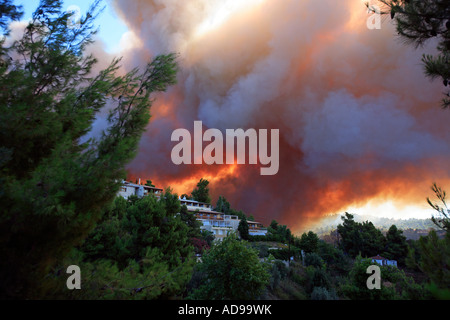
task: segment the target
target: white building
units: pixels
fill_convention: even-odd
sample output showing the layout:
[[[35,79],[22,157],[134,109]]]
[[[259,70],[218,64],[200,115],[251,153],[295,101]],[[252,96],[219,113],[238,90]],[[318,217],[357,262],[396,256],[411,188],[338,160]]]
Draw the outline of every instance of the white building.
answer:
[[[150,194],[154,194],[158,199],[161,195],[163,191],[163,189],[147,186],[144,185],[131,183],[132,182],[122,181],[122,186],[119,192],[119,196],[121,196],[126,199],[133,195],[139,197],[137,198],[141,198]]]
[[[237,232],[240,221],[239,217],[234,215],[227,215],[221,212],[214,211],[211,204],[180,198],[180,205],[186,205],[189,212],[194,213],[196,217],[202,224],[201,229],[207,230],[213,233],[216,239],[221,239],[226,238],[229,232]],[[152,194],[159,198],[163,192],[163,189],[161,189],[144,185],[140,185],[140,179],[137,184],[125,181],[123,181],[118,195],[126,199],[127,199],[131,196],[136,196],[139,198]],[[249,233],[251,236],[267,234],[267,229],[259,222],[248,221],[249,229]]]
[[[267,228],[264,228],[263,224],[258,222],[251,221],[247,221],[249,226],[249,235],[252,236],[265,236],[267,233]]]
[[[395,260],[390,260],[379,255],[375,256],[368,259],[371,259],[373,263],[376,263],[380,265],[381,266],[393,266],[397,267],[397,261]]]
[[[181,206],[186,205],[188,211],[194,213],[196,217],[202,224],[201,229],[207,230],[213,233],[216,239],[222,239],[226,237],[229,232],[237,232],[240,221],[239,217],[234,215],[227,215],[221,212],[214,211],[211,204],[186,199],[186,198],[180,199]],[[256,222],[248,221],[249,227],[249,235],[264,235],[267,233],[267,229],[263,228],[263,224]]]

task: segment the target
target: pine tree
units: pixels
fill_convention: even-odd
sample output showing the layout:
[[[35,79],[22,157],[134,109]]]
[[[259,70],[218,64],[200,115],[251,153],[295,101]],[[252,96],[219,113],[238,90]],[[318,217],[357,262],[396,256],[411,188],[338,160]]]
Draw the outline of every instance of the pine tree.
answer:
[[[221,196],[219,196],[216,206],[215,210],[226,214],[230,214],[231,210],[232,210],[231,207],[230,203],[227,201],[225,197]]]
[[[105,214],[103,219],[88,237],[80,249],[83,256],[81,264],[85,269],[98,271],[98,275],[93,275],[83,281],[87,286],[91,288],[90,299],[97,299],[108,298],[107,292],[95,287],[109,279],[115,284],[110,286],[114,294],[108,297],[117,299],[122,298],[147,299],[168,298],[182,294],[193,270],[193,255],[194,251],[189,233],[189,227],[178,213],[181,207],[174,206],[173,200],[179,197],[168,188],[159,200],[152,195],[133,201],[128,201],[121,198],[116,199],[112,208]],[[109,266],[111,274],[106,274],[103,270],[104,266]],[[62,290],[62,296],[67,290]]]
[[[421,257],[419,264],[420,269],[424,272],[435,285],[442,289],[446,289],[448,294],[450,294],[450,271],[448,267],[450,263],[450,235],[447,231],[443,239],[439,239],[439,238],[434,230],[432,230],[427,237],[421,237],[419,242]]]
[[[0,27],[3,31],[4,33],[8,34],[9,29],[8,31],[9,24],[11,21],[18,20],[22,17],[23,13],[23,9],[22,6],[17,6],[13,4],[11,0],[1,0],[0,3]]]
[[[208,189],[209,181],[207,180],[202,178],[199,182],[196,187],[192,192],[192,196],[193,200],[200,202],[206,203],[210,203],[211,199],[209,193],[209,187]]]
[[[121,59],[114,59],[108,67],[96,75],[92,75],[92,69],[97,61],[93,56],[84,54],[86,47],[93,42],[95,31],[94,21],[99,11],[99,1],[95,1],[77,28],[67,28],[67,22],[71,14],[62,11],[63,1],[42,0],[33,15],[21,38],[8,47],[1,43],[0,90],[0,196],[1,217],[0,222],[0,297],[18,298],[39,298],[45,294],[45,278],[51,267],[61,260],[76,246],[82,243],[101,216],[102,209],[113,201],[120,187],[120,180],[126,176],[124,167],[136,154],[139,140],[150,119],[151,93],[164,91],[176,81],[177,64],[175,54],[156,56],[141,73],[137,68],[124,75],[117,75]],[[81,140],[91,129],[96,116],[106,105],[111,109],[108,119],[109,126],[100,139]]]
[[[300,239],[299,244],[300,248],[305,252],[308,253],[312,253],[317,252],[319,243],[319,239],[318,235],[311,231],[307,232],[309,233],[303,233]]]
[[[201,238],[201,229],[202,223],[198,220],[197,219],[194,213],[188,211],[187,206],[183,205],[181,208],[180,212],[180,216],[183,222],[188,226],[189,230],[188,234],[190,239],[191,238]]]
[[[337,226],[337,230],[341,238],[340,245],[342,250],[350,255],[350,256],[355,257],[360,254],[364,257],[369,257],[381,253],[385,245],[385,239],[380,230],[376,229],[372,222],[367,221],[362,223],[355,222],[352,214],[347,213],[341,217],[343,223]]]
[[[145,186],[154,187],[156,186],[153,184],[151,180],[147,180]]]
[[[406,241],[406,237],[403,235],[403,231],[398,229],[395,225],[392,225],[386,234],[386,249],[385,256],[390,259],[397,260],[399,264],[404,265],[408,254],[408,246]]]
[[[435,183],[434,183],[431,189],[435,194],[437,199],[439,200],[440,204],[433,202],[430,198],[426,198],[428,203],[438,214],[437,216],[432,216],[431,220],[435,225],[441,229],[448,231],[450,230],[450,211],[447,205],[446,198],[446,192],[440,187]]]
[[[425,74],[431,79],[441,79],[445,87],[449,86],[450,76],[450,6],[448,0],[378,0],[382,5],[381,14],[388,15],[395,21],[397,32],[400,37],[405,43],[413,45],[417,48],[423,45],[431,39],[438,39],[437,50],[439,52],[435,55],[427,54],[423,55],[422,61],[425,68]],[[447,91],[442,103],[443,108],[450,108],[450,91]],[[374,10],[371,6],[367,3],[369,9]]]
[[[238,231],[241,238],[241,239],[246,240],[248,240],[250,235],[249,234],[249,227],[247,219],[244,214],[244,216],[240,221],[238,227]]]

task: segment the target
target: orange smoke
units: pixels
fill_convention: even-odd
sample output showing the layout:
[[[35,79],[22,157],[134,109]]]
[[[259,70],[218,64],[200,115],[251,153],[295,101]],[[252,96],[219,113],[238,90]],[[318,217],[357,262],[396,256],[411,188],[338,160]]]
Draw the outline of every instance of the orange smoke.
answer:
[[[178,194],[190,193],[201,177],[209,180],[214,204],[220,194],[225,196],[235,209],[241,209],[266,224],[274,219],[296,231],[304,230],[308,225],[326,215],[371,204],[374,210],[389,210],[376,204],[392,203],[399,208],[414,206],[422,209],[426,198],[432,195],[429,187],[435,181],[443,186],[450,181],[450,173],[447,159],[450,155],[448,125],[450,114],[439,109],[442,88],[440,83],[432,83],[425,78],[420,62],[422,53],[432,51],[433,46],[416,51],[399,43],[390,20],[385,20],[381,30],[369,30],[366,26],[368,14],[363,2],[358,0],[286,1],[255,0],[240,8],[239,0],[196,0],[190,1],[114,0],[116,9],[140,42],[140,47],[128,51],[125,59],[129,65],[140,65],[158,53],[179,52],[180,71],[177,84],[164,95],[158,95],[152,110],[152,121],[141,142],[139,155],[128,168],[131,178],[151,179],[158,187],[171,186]],[[247,165],[221,166],[177,166],[171,163],[171,133],[178,128],[192,129],[195,120],[201,120],[206,128],[229,129],[280,129],[280,172],[275,176],[264,177],[259,174],[259,167]],[[377,212],[372,215],[390,215],[394,212]]]

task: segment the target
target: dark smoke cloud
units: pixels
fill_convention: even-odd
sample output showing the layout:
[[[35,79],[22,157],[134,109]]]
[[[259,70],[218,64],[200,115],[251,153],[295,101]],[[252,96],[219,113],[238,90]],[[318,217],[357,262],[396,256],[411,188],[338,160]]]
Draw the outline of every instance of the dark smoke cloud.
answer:
[[[366,26],[367,13],[362,2],[348,0],[292,1],[252,0],[238,10],[232,11],[239,1],[179,0],[114,0],[115,8],[141,43],[126,54],[127,65],[141,65],[158,53],[179,52],[180,67],[179,83],[164,95],[159,95],[152,110],[153,118],[141,143],[139,155],[129,167],[130,177],[150,178],[160,186],[173,186],[178,193],[190,192],[198,180],[203,177],[210,180],[214,200],[222,194],[236,207],[266,223],[275,219],[298,231],[306,228],[306,224],[330,213],[342,213],[348,206],[363,205],[370,200],[383,201],[393,200],[400,204],[422,204],[430,194],[429,188],[432,181],[449,182],[450,173],[446,159],[450,156],[448,123],[450,115],[439,108],[442,91],[441,84],[431,82],[425,78],[420,64],[421,54],[433,47],[416,50],[400,44],[389,21],[384,22],[381,30],[369,30]],[[274,177],[260,177],[258,166],[174,166],[169,155],[174,145],[170,139],[173,130],[180,128],[192,130],[194,120],[202,120],[206,128],[230,129],[241,128],[255,128],[280,129],[280,172]]]

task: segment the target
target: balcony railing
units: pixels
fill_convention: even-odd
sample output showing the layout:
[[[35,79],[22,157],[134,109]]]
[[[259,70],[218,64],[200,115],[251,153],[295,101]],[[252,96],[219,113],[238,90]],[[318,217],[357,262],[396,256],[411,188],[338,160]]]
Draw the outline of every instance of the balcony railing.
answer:
[[[231,229],[232,227],[228,224],[213,223],[212,226],[214,228],[224,228]]]
[[[215,215],[202,214],[198,214],[195,216],[199,219],[213,220],[217,220],[222,221],[225,219],[221,216]]]
[[[267,229],[267,228],[260,226],[249,226],[249,229],[252,230],[257,230],[266,231]]]

